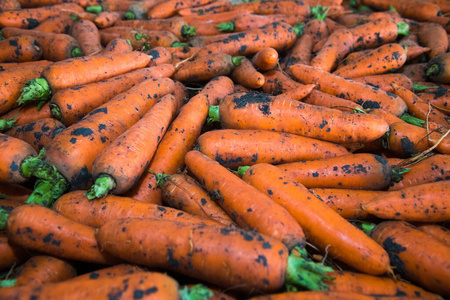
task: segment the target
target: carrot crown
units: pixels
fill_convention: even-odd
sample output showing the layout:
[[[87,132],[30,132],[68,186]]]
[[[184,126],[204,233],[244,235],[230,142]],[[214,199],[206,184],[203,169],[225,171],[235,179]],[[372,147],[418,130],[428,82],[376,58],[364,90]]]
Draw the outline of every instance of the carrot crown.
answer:
[[[311,15],[312,15],[314,19],[321,20],[321,21],[325,20],[327,14],[329,10],[329,7],[323,6],[317,5],[319,6],[312,6],[310,9]]]
[[[438,86],[427,86],[416,84],[414,84],[413,87],[414,92],[418,92],[423,91],[428,89],[432,89],[439,88]]]
[[[47,80],[43,78],[36,78],[27,82],[26,86],[21,89],[21,94],[17,101],[19,105],[23,105],[32,101],[36,101],[47,100],[51,97],[51,91],[49,86]]]
[[[217,105],[213,105],[211,106],[210,106],[208,114],[207,123],[210,124],[214,122],[219,122],[220,120],[219,110],[219,106]]]
[[[124,19],[127,20],[136,20],[136,16],[133,12],[129,11],[127,11],[124,15]]]
[[[92,6],[86,7],[86,12],[97,14],[101,13],[103,10],[102,6],[100,5],[95,5],[97,6]]]
[[[214,296],[214,293],[209,289],[205,286],[201,284],[198,284],[191,287],[190,288],[186,286],[182,289],[179,290],[179,295],[181,299],[182,300],[192,300],[209,299]]]
[[[428,76],[432,76],[439,75],[440,71],[439,65],[437,64],[431,64],[426,70],[426,75]]]
[[[220,30],[218,31],[234,32],[235,29],[234,22],[230,21],[231,22],[224,22],[216,25],[216,27]]]
[[[18,279],[5,279],[0,281],[0,287],[11,287],[15,285],[17,280]],[[1,209],[0,210],[0,214],[5,210]],[[0,219],[0,228],[2,223]],[[6,223],[6,218],[5,220],[5,225]]]
[[[96,198],[104,197],[109,194],[108,193],[116,188],[116,183],[114,179],[110,176],[106,174],[102,174],[97,178],[95,182],[91,187],[84,195],[86,195],[89,200],[92,200]]]

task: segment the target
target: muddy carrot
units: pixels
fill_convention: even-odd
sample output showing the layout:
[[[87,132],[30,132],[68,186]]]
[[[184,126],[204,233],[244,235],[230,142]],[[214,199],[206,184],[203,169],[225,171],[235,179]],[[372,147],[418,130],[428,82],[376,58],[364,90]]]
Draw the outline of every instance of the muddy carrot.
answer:
[[[426,224],[418,224],[417,227],[420,230],[432,236],[439,241],[449,247],[450,247],[450,234],[449,229],[443,226],[437,224],[433,224],[433,223],[428,224],[424,223]]]
[[[164,2],[163,0],[148,0],[144,1],[139,1],[134,3],[129,6],[124,16],[124,19],[135,20],[146,19],[148,13],[150,9],[151,9],[155,6]]]
[[[401,0],[394,3],[387,0],[362,0],[361,3],[372,7],[378,10],[389,10],[391,4],[395,10],[404,17],[421,21],[426,21],[428,17],[432,17],[440,15],[441,13],[439,6],[435,4],[426,1],[414,0]]]
[[[450,279],[448,273],[450,258],[450,249],[446,246],[437,241],[431,236],[417,229],[410,224],[402,221],[386,221],[380,223],[371,231],[370,236],[388,252],[392,265],[397,272],[409,280],[432,292],[437,293],[446,297],[450,294],[449,288],[444,283]]]
[[[9,241],[5,231],[0,231],[0,253],[2,257],[2,260],[0,260],[0,270],[4,271],[7,270],[9,271],[10,268],[21,264],[25,261],[30,257],[30,253],[21,247],[12,243]]]
[[[197,7],[183,8],[177,11],[177,14],[181,16],[197,15],[214,14],[227,11],[231,9],[232,7],[232,3],[228,0],[218,0],[209,4],[203,5]]]
[[[3,71],[15,68],[19,68],[31,66],[47,66],[52,62],[45,60],[40,60],[36,61],[33,61],[17,63],[1,63],[0,66],[0,72],[4,72]]]
[[[275,49],[271,47],[267,47],[267,48],[262,49],[255,54],[251,59],[252,62],[255,68],[262,71],[268,71],[273,69],[277,66],[279,54],[278,53]]]
[[[408,157],[415,154],[425,151],[429,146],[428,135],[427,129],[423,128],[404,122],[398,122],[390,125],[390,130],[388,140],[388,149],[397,156],[402,157]]]
[[[282,14],[270,14],[266,15],[254,14],[238,14],[232,21],[216,24],[216,25],[221,31],[238,32],[242,32],[247,30],[261,27],[274,22],[284,22],[292,26],[293,26],[298,22],[302,22],[304,18],[300,16],[296,15]]]
[[[216,105],[219,103],[220,99],[233,92],[234,85],[231,79],[227,76],[219,76],[210,80],[203,88],[199,93],[206,95],[209,101],[210,105]]]
[[[398,116],[402,115],[407,109],[406,103],[399,97],[387,93],[381,90],[377,90],[370,86],[363,84],[347,80],[343,78],[310,66],[298,64],[298,65],[291,66],[291,72],[294,77],[301,82],[308,84],[315,83],[320,91],[349,100],[351,100],[361,105],[366,109],[371,108],[382,108]]]
[[[352,101],[344,99],[322,92],[318,90],[312,90],[306,97],[301,100],[308,104],[327,107],[343,111],[351,112],[358,111],[364,111],[362,106]]]
[[[292,89],[299,88],[305,85],[296,81],[284,73],[280,71],[276,70],[271,70],[263,73],[265,78],[265,82],[262,87],[262,91],[267,94],[278,95],[286,92]]]
[[[449,66],[450,60],[450,53],[446,53],[442,54],[436,56],[429,60],[426,66],[426,76],[430,79],[435,82],[444,83],[450,83],[450,70]],[[426,81],[425,79],[421,81]]]
[[[441,85],[437,85],[434,83],[431,84],[436,87],[438,87],[434,90],[432,90],[424,92],[419,93],[418,95],[422,101],[429,103],[434,107],[438,109],[448,115],[449,113],[448,111],[450,107],[449,95],[447,92],[449,87],[445,87]]]
[[[116,22],[115,26],[124,26],[136,28],[141,28],[147,30],[162,30],[169,31],[175,34],[180,40],[184,40],[194,35],[195,31],[190,28],[187,22],[181,18],[161,19],[139,20],[121,20]]]
[[[79,17],[75,14],[62,14],[58,15],[52,16],[46,19],[36,27],[32,29],[36,30],[48,32],[53,33],[61,33],[66,34],[68,33],[70,28],[73,24],[73,23],[79,19]]]
[[[14,11],[22,9],[20,3],[16,0],[5,0],[0,3],[0,12],[5,11]]]
[[[78,42],[82,51],[85,56],[88,56],[100,53],[103,49],[100,41],[100,37],[98,29],[95,23],[88,20],[79,20],[74,23],[71,28],[69,34],[75,38]]]
[[[42,56],[42,48],[40,44],[32,36],[28,36],[24,35],[24,36],[11,37],[4,40],[0,41],[0,62],[4,63],[15,62],[21,62],[34,61],[39,60]]]
[[[38,104],[36,105],[28,105],[23,107],[19,107],[9,111],[9,112],[2,115],[0,119],[0,122],[5,122],[3,120],[14,119],[14,125],[19,126],[35,121],[45,118],[51,118],[50,108],[48,102],[43,105]]]
[[[90,5],[86,7],[86,11],[90,13],[97,14],[98,14],[105,11],[113,11],[126,12],[130,6],[134,4],[139,3],[138,1],[129,0],[121,1],[113,1],[110,0],[106,1],[99,1],[101,2],[94,5]]]
[[[422,81],[427,81],[427,63],[410,63],[412,64],[407,64],[398,70],[398,72],[406,76],[412,80],[413,82]]]
[[[72,281],[85,280],[89,280],[96,281],[97,279],[108,278],[113,278],[119,276],[138,273],[139,272],[144,272],[147,270],[138,266],[125,263],[122,263],[111,266],[104,267],[87,273],[82,274],[68,280]]]
[[[407,51],[407,61],[410,61],[430,51],[432,49],[427,47],[423,47],[419,44],[419,40],[417,35],[415,34],[408,34],[410,35],[404,37],[399,40],[399,44],[403,46]]]
[[[133,51],[133,48],[130,41],[126,39],[118,38],[116,38],[112,40],[103,48],[103,53],[114,52],[127,53]]]
[[[311,8],[309,4],[305,2],[285,1],[268,2],[264,1],[254,1],[256,2],[238,4],[233,6],[233,9],[237,9],[246,8],[250,9],[255,14],[263,15],[278,14],[291,14],[296,15],[299,17],[306,18],[310,16],[311,12]]]
[[[420,31],[418,33],[419,41],[422,46],[427,47],[431,49],[428,55],[431,59],[437,55],[446,53],[448,49],[448,42],[447,33],[445,29],[441,25],[434,23],[427,23],[420,27]]]
[[[245,87],[252,89],[257,89],[263,86],[265,80],[264,75],[257,71],[250,59],[246,58],[240,59],[237,65],[231,73],[230,77],[233,81],[242,85]]]
[[[208,4],[214,1],[210,0],[191,0],[180,2],[173,0],[169,0],[156,5],[149,10],[147,15],[148,19],[153,19],[158,18],[163,19],[171,16],[175,14],[179,10],[183,8],[199,6]]]
[[[409,90],[413,91],[413,83],[410,78],[402,74],[398,73],[389,73],[387,74],[371,75],[352,78],[352,80],[358,82],[370,85],[376,88],[392,93],[393,89],[392,84],[397,84],[395,85],[401,86]]]

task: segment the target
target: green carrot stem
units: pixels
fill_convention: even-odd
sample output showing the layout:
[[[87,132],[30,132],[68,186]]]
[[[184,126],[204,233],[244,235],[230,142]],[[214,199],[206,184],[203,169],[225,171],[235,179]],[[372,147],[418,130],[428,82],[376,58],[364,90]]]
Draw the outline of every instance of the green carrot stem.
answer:
[[[149,36],[146,34],[140,33],[136,33],[135,35],[135,39],[138,40],[140,40],[144,38],[146,38]]]
[[[54,184],[52,181],[42,180],[37,180],[33,191],[25,202],[25,203],[30,204],[35,204],[47,207],[49,207],[53,204],[53,200],[55,200],[53,196],[53,188]]]
[[[207,121],[208,124],[215,122],[219,122],[220,121],[219,106],[217,105],[211,105],[209,109]]]
[[[296,23],[293,28],[295,33],[296,33],[297,38],[298,37],[302,35],[303,35],[304,31],[304,28],[305,24],[303,23]]]
[[[92,6],[86,7],[86,12],[97,14],[101,13],[103,10],[102,6],[100,5],[95,5],[97,6]]]
[[[397,167],[393,167],[391,173],[391,181],[398,182],[403,179],[402,173],[403,174],[407,172],[410,171],[410,168]]]
[[[18,115],[16,115],[7,119],[0,119],[0,132],[4,132],[12,128],[15,124],[17,120],[16,119]]]
[[[321,21],[325,20],[327,14],[329,10],[329,7],[323,6],[317,5],[319,6],[313,6],[310,8],[311,14],[312,15],[314,19],[321,20]]]
[[[440,73],[440,69],[438,64],[431,64],[428,68],[427,66],[426,75],[427,76],[435,76],[439,74]]]
[[[85,194],[90,200],[97,198],[104,197],[111,191],[115,189],[116,185],[116,183],[114,179],[110,176],[106,174],[102,175],[100,175],[96,180],[94,184]]]
[[[172,43],[171,47],[186,47],[187,45],[187,43],[179,42],[175,42],[173,43]]]
[[[13,287],[16,283],[17,279],[5,279],[0,281],[0,288],[3,287]]]
[[[203,300],[210,299],[214,294],[212,291],[205,286],[201,284],[198,284],[191,287],[190,288],[186,286],[182,289],[179,290],[179,295],[181,299],[182,300]]]
[[[195,36],[197,27],[192,27],[187,25],[183,25],[181,29],[181,36],[184,38],[188,38],[194,36]]]
[[[71,12],[70,17],[73,21],[75,21],[79,20],[79,16],[77,14],[73,13],[72,14]]]
[[[217,28],[220,30],[218,31],[234,32],[235,30],[234,22],[229,21],[231,22],[224,22],[216,25],[216,29]]]
[[[418,92],[423,91],[428,89],[432,89],[439,88],[439,86],[427,86],[416,84],[414,84],[413,87],[414,92]]]
[[[0,230],[4,230],[6,228],[6,224],[7,218],[9,214],[7,211],[1,208],[0,209]]]
[[[23,105],[27,103],[50,99],[51,95],[51,91],[47,81],[43,78],[36,78],[32,80],[29,80],[26,84],[26,86],[21,89],[21,94],[17,101],[19,105]]]
[[[232,57],[232,61],[235,66],[239,66],[241,63],[241,61],[246,57],[244,56],[235,56],[237,57]]]
[[[412,116],[408,114],[403,114],[400,118],[404,121],[410,124],[420,127],[422,127],[425,122],[425,121]]]
[[[156,173],[150,170],[148,170],[148,172],[154,174],[157,180],[157,186],[161,187],[168,179],[170,176],[170,174],[160,173]]]
[[[399,22],[397,23],[398,35],[409,35],[409,25],[405,22]]]

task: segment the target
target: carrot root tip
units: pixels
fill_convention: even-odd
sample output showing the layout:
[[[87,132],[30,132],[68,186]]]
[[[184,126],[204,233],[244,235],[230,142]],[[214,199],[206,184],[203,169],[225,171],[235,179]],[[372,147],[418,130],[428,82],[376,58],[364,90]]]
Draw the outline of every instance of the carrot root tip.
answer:
[[[47,81],[43,78],[36,78],[27,82],[26,86],[21,89],[21,94],[17,101],[18,105],[23,105],[29,102],[34,101],[48,100],[51,95],[51,91]]]
[[[85,194],[89,200],[92,200],[96,198],[104,197],[111,191],[116,188],[116,183],[114,179],[110,176],[108,175],[104,175],[98,177],[95,182],[92,186]]]
[[[397,23],[398,35],[409,35],[409,25],[405,22],[399,22]]]

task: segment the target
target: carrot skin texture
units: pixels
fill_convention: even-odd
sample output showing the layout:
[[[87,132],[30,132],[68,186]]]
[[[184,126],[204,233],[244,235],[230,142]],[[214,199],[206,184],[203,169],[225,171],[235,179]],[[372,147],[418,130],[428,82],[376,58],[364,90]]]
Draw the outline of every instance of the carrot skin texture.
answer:
[[[20,36],[16,37],[11,37],[7,39],[0,41],[0,62],[4,63],[13,62],[20,62],[35,61],[39,60],[42,56],[42,47],[33,37],[29,36]]]
[[[95,238],[93,228],[73,221],[50,209],[39,205],[25,204],[14,209],[9,215],[7,221],[7,234],[10,241],[27,249],[38,251],[63,258],[88,262],[103,264],[113,264],[118,262],[118,260],[106,253],[101,251]]]
[[[195,178],[206,188],[213,197],[238,226],[245,229],[251,229],[276,238],[286,244],[288,249],[305,243],[303,231],[294,218],[283,208],[278,204],[272,201],[268,196],[246,183],[217,162],[210,159],[199,151],[193,150],[187,153],[185,157],[186,166],[193,173]],[[230,184],[233,188],[227,189]]]
[[[396,22],[391,19],[384,18],[380,19],[376,19],[355,27],[351,30],[354,36],[354,42],[353,46],[355,51],[357,51],[365,49],[376,48],[384,44],[389,43],[395,42],[398,36],[398,28]]]
[[[106,103],[91,112],[84,118],[71,126],[56,136],[46,148],[46,156],[45,161],[55,166],[58,170],[69,182],[73,189],[86,189],[92,179],[91,171],[93,162],[99,152],[103,150],[113,139],[121,134],[141,118],[153,105],[161,96],[174,91],[174,84],[172,80],[167,78],[160,78],[158,79],[147,79],[124,93],[118,95]],[[83,147],[88,145],[88,150]],[[147,91],[152,91],[150,95]]]
[[[158,220],[169,220],[186,223],[195,224],[201,224],[215,226],[221,226],[218,223],[208,218],[198,217],[173,208],[161,206],[150,203],[145,203],[126,197],[112,195],[108,195],[100,200],[91,201],[84,195],[85,191],[81,190],[69,192],[65,194],[56,200],[53,207],[54,210],[72,220],[88,226],[98,228],[110,220],[136,218],[148,218]]]
[[[431,49],[428,55],[431,59],[437,55],[447,53],[449,44],[448,43],[447,33],[445,29],[441,25],[434,23],[429,23],[421,26],[420,30],[418,34],[419,39],[422,46],[427,47]]]
[[[351,80],[358,82],[371,85],[387,92],[393,92],[392,83],[394,83],[405,88],[409,90],[413,90],[413,82],[406,76],[402,74],[398,73],[387,73],[389,74],[370,75],[353,78]]]
[[[26,261],[30,256],[29,252],[23,248],[10,242],[7,236],[6,231],[2,231],[0,234],[0,252],[2,259],[0,262],[0,270],[5,271],[3,270],[9,269],[15,265],[19,265]]]
[[[390,270],[387,253],[378,245],[361,231],[356,228],[317,198],[306,188],[285,172],[275,166],[268,164],[257,164],[249,168],[243,175],[243,180],[256,188],[287,209],[295,218],[304,229],[309,241],[320,250],[360,271],[372,275],[382,275]]]
[[[0,181],[12,183],[21,183],[25,182],[28,178],[23,175],[21,171],[21,163],[28,157],[37,155],[37,151],[28,143],[19,139],[0,133],[0,147],[2,154],[0,162]]]
[[[397,272],[406,278],[428,290],[439,294],[445,297],[450,295],[449,287],[444,283],[449,282],[450,272],[450,248],[442,244],[431,236],[423,232],[406,222],[400,221],[386,221],[378,224],[371,232],[370,236],[388,252],[391,263]]]
[[[157,221],[149,219],[130,219],[126,220],[114,220],[107,223],[100,228],[96,235],[100,244],[105,250],[130,262],[151,267],[157,267],[173,271],[210,282],[219,286],[248,293],[254,290],[265,292],[274,291],[281,287],[284,281],[288,250],[284,244],[273,238],[250,231],[238,229],[226,229],[214,226],[192,225],[169,221]],[[131,243],[119,242],[131,239]],[[150,232],[144,228],[155,228]],[[177,232],[176,236],[172,232]]]
[[[450,247],[450,231],[446,227],[431,223],[432,224],[420,224],[416,225],[418,229],[432,236],[439,241],[445,245],[449,247]]]
[[[277,65],[279,56],[278,51],[271,47],[267,47],[257,52],[251,59],[252,63],[256,69],[262,71],[266,71],[274,69]]]
[[[70,29],[69,34],[75,38],[78,42],[84,55],[88,56],[100,53],[103,48],[100,42],[100,37],[98,29],[94,22],[87,20],[82,19],[75,22]]]
[[[407,109],[406,103],[399,97],[387,94],[387,93],[381,90],[377,90],[370,86],[348,80],[313,67],[299,64],[297,65],[291,66],[291,72],[294,77],[301,82],[308,84],[315,83],[318,90],[346,99],[351,100],[361,105],[366,109],[371,108],[382,108],[398,116],[402,115]]]
[[[308,160],[345,155],[350,153],[344,147],[340,145],[300,136],[286,133],[268,131],[223,129],[206,132],[199,136],[197,143],[198,150],[210,158],[216,160],[222,165],[228,168],[235,169],[240,166],[247,166],[263,162],[268,163],[275,164],[291,162],[302,160]]]
[[[206,95],[209,101],[210,105],[217,105],[220,99],[233,92],[234,90],[234,84],[232,80],[227,76],[219,76],[210,80],[203,88],[199,93]]]

